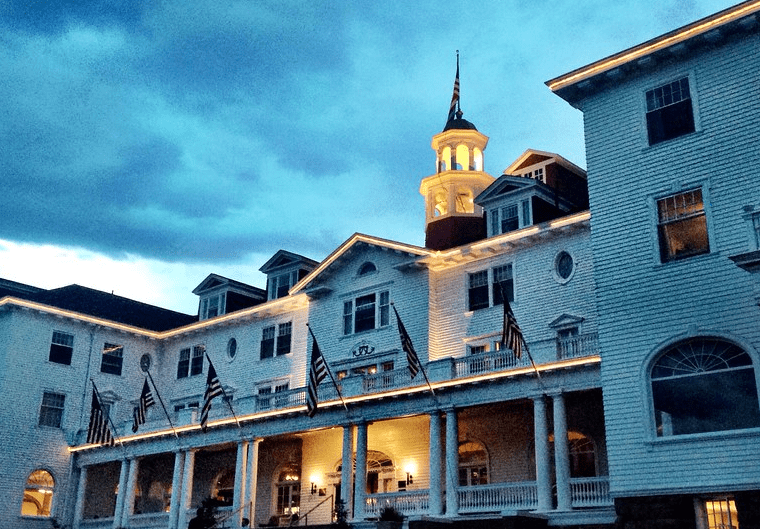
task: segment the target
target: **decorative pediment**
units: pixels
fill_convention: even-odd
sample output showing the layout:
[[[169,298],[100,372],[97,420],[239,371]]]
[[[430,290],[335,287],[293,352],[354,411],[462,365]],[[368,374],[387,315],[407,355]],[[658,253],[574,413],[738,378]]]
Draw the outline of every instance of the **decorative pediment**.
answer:
[[[535,188],[541,183],[534,179],[526,178],[504,174],[495,181],[474,199],[477,204],[482,204],[498,197],[499,198],[511,193],[522,191],[529,188]]]
[[[274,254],[260,269],[261,272],[268,275],[271,272],[277,270],[291,267],[297,265],[304,265],[305,268],[313,268],[319,263],[301,255],[297,254],[281,249]]]
[[[549,324],[549,327],[554,329],[572,326],[576,326],[583,322],[585,318],[572,315],[564,313],[560,316],[554,320]]]

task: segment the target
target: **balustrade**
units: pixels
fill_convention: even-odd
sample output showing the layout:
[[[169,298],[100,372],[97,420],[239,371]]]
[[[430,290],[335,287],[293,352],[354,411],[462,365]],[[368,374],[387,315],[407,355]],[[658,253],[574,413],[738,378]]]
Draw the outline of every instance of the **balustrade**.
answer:
[[[458,487],[459,513],[478,512],[492,512],[508,510],[522,510],[535,509],[537,505],[537,486],[535,482],[521,482],[517,483],[498,483],[465,487]]]
[[[606,476],[591,478],[573,478],[570,480],[572,503],[572,508],[595,507],[602,507],[614,505],[609,493],[609,478]]]
[[[411,491],[391,493],[374,494],[366,496],[365,511],[366,517],[379,517],[381,510],[386,507],[392,507],[405,516],[424,514],[429,513],[429,491],[425,490],[420,490],[416,491]]]

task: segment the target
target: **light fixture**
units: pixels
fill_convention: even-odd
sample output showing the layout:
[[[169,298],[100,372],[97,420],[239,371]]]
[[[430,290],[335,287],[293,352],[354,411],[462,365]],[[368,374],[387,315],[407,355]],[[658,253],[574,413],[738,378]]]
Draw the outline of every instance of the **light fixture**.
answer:
[[[312,495],[316,494],[317,490],[317,486],[316,483],[312,482],[311,483],[311,493]]]
[[[412,484],[413,484],[413,476],[408,471],[406,474],[406,481],[407,485]]]
[[[409,462],[404,466],[404,470],[406,474],[406,484],[408,485],[413,484],[413,475],[416,471],[416,466],[413,462]]]

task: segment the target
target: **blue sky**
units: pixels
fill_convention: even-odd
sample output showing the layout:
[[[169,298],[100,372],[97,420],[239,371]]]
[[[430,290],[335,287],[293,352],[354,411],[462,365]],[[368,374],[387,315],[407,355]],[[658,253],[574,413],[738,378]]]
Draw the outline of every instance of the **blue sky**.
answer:
[[[735,4],[729,1],[707,0],[544,1],[416,2],[228,1],[57,1],[7,0],[0,6],[0,175],[0,277],[50,288],[76,283],[188,313],[198,310],[191,290],[212,272],[263,287],[259,267],[281,247],[319,261],[355,231],[419,245],[424,244],[424,210],[418,182],[434,171],[435,156],[429,140],[444,127],[454,79],[456,50],[461,52],[461,106],[465,117],[491,138],[485,154],[486,171],[496,177],[528,147],[557,153],[585,167],[582,115],[548,90],[547,80]]]

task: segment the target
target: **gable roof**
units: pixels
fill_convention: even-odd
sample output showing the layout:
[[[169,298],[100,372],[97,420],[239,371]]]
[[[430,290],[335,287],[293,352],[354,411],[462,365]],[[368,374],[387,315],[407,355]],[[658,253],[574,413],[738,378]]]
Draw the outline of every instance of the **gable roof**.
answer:
[[[198,295],[220,286],[226,286],[235,288],[250,293],[255,296],[266,298],[266,293],[263,289],[250,285],[212,273],[207,276],[191,293]]]
[[[527,149],[511,164],[503,170],[503,174],[510,175],[517,172],[521,169],[530,166],[546,161],[552,160],[556,163],[583,177],[586,177],[586,171],[558,154],[550,152],[531,149]]]
[[[336,249],[315,268],[292,288],[291,294],[295,294],[308,288],[320,275],[328,273],[337,263],[341,258],[349,253],[352,249],[361,245],[367,245],[406,254],[413,258],[432,255],[436,252],[425,248],[371,236],[358,233],[355,233]]]
[[[546,185],[535,179],[505,174],[497,179],[477,196],[474,200],[479,205],[501,196],[521,190],[529,188],[546,188]]]
[[[265,274],[267,274],[274,270],[296,264],[301,263],[311,268],[316,267],[319,263],[313,260],[298,254],[281,249],[274,254],[259,270]]]

